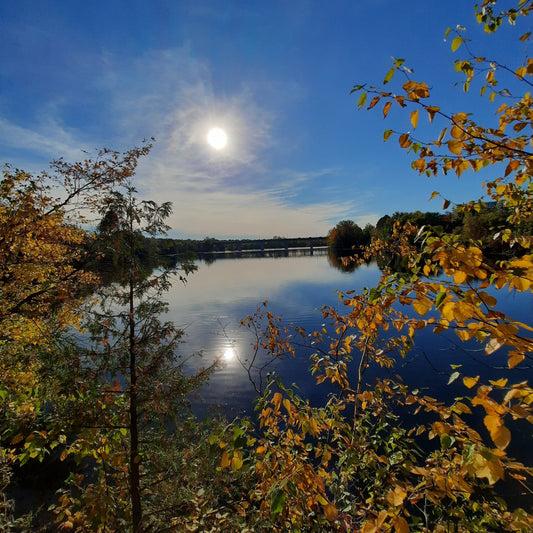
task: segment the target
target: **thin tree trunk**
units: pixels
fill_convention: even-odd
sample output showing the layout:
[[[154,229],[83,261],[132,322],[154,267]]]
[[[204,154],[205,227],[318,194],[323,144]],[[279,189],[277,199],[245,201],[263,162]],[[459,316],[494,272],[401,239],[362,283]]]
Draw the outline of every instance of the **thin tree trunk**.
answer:
[[[366,338],[358,369],[358,376],[356,394],[354,406],[353,428],[352,439],[354,438],[356,431],[357,420],[359,412],[358,408],[360,401],[358,397],[361,392],[362,388],[363,376],[368,356],[368,340]]]
[[[129,345],[130,401],[129,405],[130,425],[130,442],[129,475],[130,493],[132,509],[132,525],[133,533],[140,533],[142,530],[142,511],[140,491],[140,465],[138,420],[137,403],[137,380],[135,328],[134,278],[134,273],[133,256],[134,252],[133,243],[133,227],[130,227],[130,253],[129,278]],[[130,215],[130,226],[133,224],[131,213]]]

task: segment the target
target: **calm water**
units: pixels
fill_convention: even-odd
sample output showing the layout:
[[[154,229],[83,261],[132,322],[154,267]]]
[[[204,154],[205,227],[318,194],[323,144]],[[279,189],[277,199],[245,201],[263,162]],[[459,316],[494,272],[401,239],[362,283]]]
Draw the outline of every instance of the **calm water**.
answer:
[[[199,261],[199,270],[190,276],[187,284],[176,283],[169,295],[170,311],[168,318],[184,329],[186,334],[181,351],[185,356],[199,350],[203,352],[202,359],[191,359],[189,363],[192,368],[209,364],[219,356],[224,363],[201,393],[204,402],[194,400],[197,413],[206,413],[206,404],[219,405],[229,417],[243,411],[251,412],[255,393],[246,373],[239,361],[251,356],[254,340],[245,328],[239,328],[240,320],[254,312],[263,301],[268,300],[268,307],[276,316],[281,315],[285,324],[294,323],[311,332],[320,328],[324,321],[320,312],[322,305],[338,305],[338,291],[357,290],[374,286],[380,278],[380,269],[374,264],[360,267],[351,273],[344,273],[331,266],[326,255],[301,255],[284,257],[222,259],[209,264]],[[506,359],[504,349],[490,357],[485,356],[481,345],[472,340],[466,347],[452,332],[434,336],[429,329],[418,333],[415,347],[404,360],[400,358],[394,373],[400,373],[406,382],[434,394],[451,398],[469,393],[458,379],[453,385],[446,385],[452,371],[451,364],[463,364],[462,371],[469,376],[481,375],[488,378],[501,377],[505,371]],[[286,385],[296,382],[302,395],[308,397],[312,402],[321,400],[329,391],[322,386],[318,387],[309,372],[309,350],[301,349],[294,358],[279,362],[269,369],[281,377]],[[505,290],[495,292],[501,310],[525,322],[530,322],[533,315],[533,298],[529,295],[514,295]],[[514,372],[513,382],[533,377],[531,368]],[[385,371],[373,371],[364,376],[372,384],[379,372],[383,375]]]

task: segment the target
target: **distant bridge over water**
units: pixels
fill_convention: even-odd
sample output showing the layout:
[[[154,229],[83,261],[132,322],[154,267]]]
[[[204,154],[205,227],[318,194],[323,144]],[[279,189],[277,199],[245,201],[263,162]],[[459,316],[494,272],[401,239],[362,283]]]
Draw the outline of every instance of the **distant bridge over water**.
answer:
[[[222,240],[217,240],[201,241],[198,252],[203,253],[228,254],[235,254],[239,255],[244,253],[265,254],[272,252],[282,252],[288,255],[290,251],[305,250],[312,256],[315,251],[327,249],[326,237],[310,237],[308,238],[284,238],[262,239]]]

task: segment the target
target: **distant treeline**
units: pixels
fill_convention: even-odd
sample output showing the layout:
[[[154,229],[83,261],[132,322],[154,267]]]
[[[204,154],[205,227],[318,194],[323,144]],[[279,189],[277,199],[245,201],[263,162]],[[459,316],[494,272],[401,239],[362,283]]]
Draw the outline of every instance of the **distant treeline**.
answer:
[[[161,255],[183,255],[189,253],[203,253],[247,251],[269,249],[313,247],[323,246],[327,246],[327,237],[306,237],[288,238],[275,236],[269,239],[218,239],[207,237],[202,240],[182,239],[157,239],[157,244]]]
[[[150,238],[138,234],[136,249],[137,256],[148,272],[160,266],[173,266],[192,261],[198,257],[211,261],[234,253],[280,249],[321,247],[328,246],[330,259],[335,263],[337,258],[353,255],[354,251],[377,240],[387,241],[391,238],[395,223],[405,224],[409,222],[419,228],[424,227],[438,234],[444,232],[458,235],[463,243],[475,242],[493,257],[512,255],[516,251],[510,247],[514,237],[533,234],[533,222],[518,226],[510,226],[507,221],[510,210],[495,202],[468,209],[458,206],[448,213],[428,212],[399,212],[381,217],[375,225],[367,224],[363,229],[351,220],[342,220],[323,237],[308,237],[286,238],[277,236],[269,239],[218,239],[207,237],[201,240],[164,238]],[[120,261],[112,247],[102,245],[97,239],[91,245],[94,269],[103,272],[115,272],[121,268]],[[498,231],[507,237],[494,240],[493,235]]]
[[[327,237],[298,237],[294,238],[274,237],[267,239],[218,239],[207,237],[201,240],[164,238],[151,238],[138,234],[136,238],[136,253],[137,257],[148,272],[163,265],[167,267],[173,267],[179,264],[191,262],[198,257],[211,261],[233,253],[281,249],[285,250],[295,248],[314,248],[327,246]],[[112,276],[124,266],[120,264],[120,259],[113,246],[109,246],[108,242],[101,242],[97,235],[96,240],[90,243],[90,252],[92,268],[104,274],[107,272]],[[120,234],[115,239],[120,240]]]
[[[492,256],[507,255],[514,254],[513,246],[517,246],[515,238],[533,234],[533,221],[531,220],[524,224],[509,224],[508,219],[510,214],[510,209],[497,202],[488,202],[484,204],[474,204],[463,206],[457,206],[450,212],[445,213],[416,211],[412,212],[399,212],[381,217],[375,226],[368,224],[362,229],[354,222],[350,220],[344,220],[338,223],[328,234],[327,242],[331,252],[339,257],[351,255],[354,249],[367,245],[373,241],[381,240],[387,242],[392,237],[394,225],[398,223],[404,225],[408,222],[420,228],[424,227],[439,235],[444,232],[459,236],[460,241],[466,244],[474,242]]]

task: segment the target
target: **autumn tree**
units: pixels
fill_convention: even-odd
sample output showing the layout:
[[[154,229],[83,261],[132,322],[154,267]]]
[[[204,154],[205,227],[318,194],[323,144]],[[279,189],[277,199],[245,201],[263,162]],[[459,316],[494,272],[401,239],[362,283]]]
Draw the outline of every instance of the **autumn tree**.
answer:
[[[343,220],[328,232],[327,242],[329,247],[340,256],[351,256],[354,248],[357,247],[368,244],[370,240],[369,235],[365,235],[360,227],[354,222],[350,220]]]
[[[183,282],[196,267],[186,260],[172,268],[161,264],[153,271],[147,271],[138,253],[146,238],[164,234],[169,227],[164,223],[171,211],[170,203],[157,204],[151,201],[139,200],[132,185],[127,183],[124,191],[112,191],[103,204],[97,239],[118,257],[118,276],[115,282],[104,286],[94,294],[84,325],[92,345],[85,349],[78,347],[80,363],[71,378],[81,384],[81,391],[75,400],[56,402],[56,418],[70,420],[72,441],[63,450],[62,459],[72,458],[81,466],[70,479],[70,486],[62,492],[55,513],[58,527],[107,531],[130,530],[136,533],[169,525],[183,504],[181,483],[184,457],[188,457],[187,476],[198,459],[191,450],[206,442],[207,435],[194,420],[189,408],[188,395],[206,381],[214,366],[186,375],[183,364],[188,360],[180,355],[182,330],[161,319],[168,306],[161,298],[174,282]],[[79,415],[73,420],[72,408],[77,408]],[[196,471],[197,476],[209,462],[204,458],[205,465]]]
[[[91,237],[84,227],[91,212],[113,187],[123,182],[134,173],[138,158],[148,153],[150,146],[146,146],[123,153],[102,150],[94,159],[72,164],[59,160],[52,163],[50,171],[34,176],[8,166],[4,169],[0,186],[0,220],[2,227],[0,238],[0,313],[1,345],[0,378],[2,455],[7,465],[41,459],[65,436],[47,427],[47,406],[54,389],[55,380],[48,372],[47,362],[54,359],[61,333],[79,325],[81,320],[80,305],[87,289],[94,286],[96,277],[84,270],[85,256],[84,250]]]

